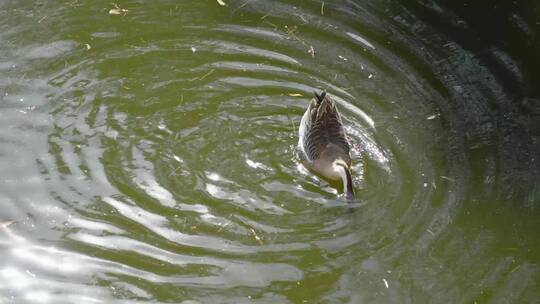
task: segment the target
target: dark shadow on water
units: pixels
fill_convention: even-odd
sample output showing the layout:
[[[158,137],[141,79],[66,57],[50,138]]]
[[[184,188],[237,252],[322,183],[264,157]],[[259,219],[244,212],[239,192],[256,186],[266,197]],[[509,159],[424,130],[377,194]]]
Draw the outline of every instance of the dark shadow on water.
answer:
[[[470,164],[481,163],[491,158],[495,160],[495,169],[498,175],[496,199],[517,202],[522,206],[538,205],[537,191],[540,178],[540,96],[540,38],[540,7],[537,1],[499,1],[481,2],[440,0],[442,1],[405,1],[404,5],[423,21],[445,35],[449,42],[431,41],[426,37],[426,43],[431,43],[432,49],[447,57],[447,61],[439,64],[443,73],[439,76],[448,88],[459,88],[458,92],[453,92],[449,97],[450,104],[439,104],[443,111],[447,111],[453,115],[455,119],[448,124],[458,136],[464,138]],[[478,175],[472,179],[485,179],[490,177]],[[459,75],[457,80],[447,76],[452,74]],[[463,57],[462,49],[470,56]]]

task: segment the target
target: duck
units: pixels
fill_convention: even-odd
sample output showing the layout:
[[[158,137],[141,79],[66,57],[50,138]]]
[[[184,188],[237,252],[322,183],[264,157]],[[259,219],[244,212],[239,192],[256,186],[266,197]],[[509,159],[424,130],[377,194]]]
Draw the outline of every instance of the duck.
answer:
[[[348,202],[353,202],[355,198],[351,171],[350,143],[345,133],[341,117],[336,106],[336,102],[324,91],[319,94],[315,93],[302,117],[299,128],[298,153],[301,160],[308,169],[328,180],[333,181],[341,181],[343,186],[343,192]]]

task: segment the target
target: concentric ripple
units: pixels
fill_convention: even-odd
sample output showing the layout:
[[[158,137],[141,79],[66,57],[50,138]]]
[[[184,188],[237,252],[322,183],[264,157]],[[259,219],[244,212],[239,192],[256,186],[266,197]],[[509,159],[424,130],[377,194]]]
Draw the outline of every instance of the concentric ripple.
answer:
[[[3,3],[0,41],[9,42],[0,49],[1,87],[0,126],[1,207],[0,219],[16,219],[16,223],[0,229],[0,302],[27,303],[117,303],[140,301],[167,303],[440,303],[508,300],[528,302],[538,294],[538,249],[538,239],[529,232],[539,228],[532,210],[539,190],[525,164],[534,147],[515,122],[516,116],[502,114],[519,112],[498,73],[508,70],[523,83],[519,65],[502,49],[492,46],[486,52],[498,62],[488,66],[484,57],[430,25],[427,13],[450,19],[435,4],[339,2],[249,0],[228,2],[225,8],[211,1],[117,3],[122,15],[108,14],[115,7],[104,1],[61,4]],[[314,91],[325,90],[337,99],[352,146],[354,184],[360,199],[354,207],[346,204],[337,189],[306,171],[295,156],[298,123]],[[512,232],[501,229],[500,221],[516,223]]]

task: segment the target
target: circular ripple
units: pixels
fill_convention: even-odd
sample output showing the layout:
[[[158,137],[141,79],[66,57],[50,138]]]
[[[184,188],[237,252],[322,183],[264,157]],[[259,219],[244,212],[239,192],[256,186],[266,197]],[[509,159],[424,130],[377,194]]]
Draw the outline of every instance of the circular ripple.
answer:
[[[61,11],[65,18],[47,25],[62,30],[56,40],[24,47],[13,63],[47,71],[25,85],[11,82],[0,117],[14,117],[15,123],[2,119],[2,124],[17,131],[0,133],[0,138],[23,150],[35,142],[35,153],[20,154],[32,162],[0,163],[1,168],[15,172],[21,168],[29,174],[20,178],[33,189],[35,180],[45,180],[35,196],[2,195],[8,207],[23,200],[25,207],[14,208],[11,217],[23,217],[25,227],[47,232],[38,239],[6,231],[6,240],[15,244],[6,256],[13,266],[0,268],[0,278],[26,282],[9,284],[5,293],[29,301],[46,298],[52,302],[132,299],[162,302],[196,300],[206,303],[239,303],[248,298],[262,302],[389,302],[474,301],[481,289],[470,290],[473,280],[489,289],[508,288],[520,280],[534,283],[536,268],[530,259],[504,254],[481,257],[501,243],[512,249],[512,240],[503,240],[489,221],[485,232],[470,224],[466,215],[484,192],[496,198],[498,181],[492,181],[498,169],[517,172],[522,168],[515,162],[507,164],[511,139],[492,139],[494,124],[488,104],[494,95],[504,94],[504,87],[477,56],[431,27],[406,6],[306,2],[296,6],[276,1],[250,1],[223,8],[200,2],[176,5],[132,3],[126,16],[108,16],[106,5],[70,3],[76,11]],[[305,170],[295,156],[298,123],[314,91],[327,90],[337,101],[352,145],[353,171],[359,202],[352,208],[344,202],[337,189]],[[76,25],[81,13],[92,15],[101,10],[97,25],[88,28]],[[519,69],[501,49],[491,49],[494,56],[518,73]],[[527,298],[531,283],[519,291]],[[21,106],[17,99],[35,98]],[[73,291],[85,287],[85,297]],[[22,192],[10,186],[1,186],[15,193]],[[524,239],[522,243],[534,246],[534,241]],[[0,64],[0,70],[9,69],[9,64]],[[29,140],[21,141],[23,130]],[[6,185],[19,177],[2,181]],[[503,108],[510,104],[498,99]]]

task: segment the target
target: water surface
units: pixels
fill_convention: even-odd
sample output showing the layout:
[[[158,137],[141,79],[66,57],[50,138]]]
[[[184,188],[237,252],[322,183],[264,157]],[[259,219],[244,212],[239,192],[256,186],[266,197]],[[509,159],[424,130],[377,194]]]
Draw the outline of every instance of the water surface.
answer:
[[[537,303],[540,295],[539,132],[534,120],[540,109],[536,91],[527,85],[534,74],[506,45],[478,39],[483,34],[466,20],[429,1],[227,1],[227,7],[213,1],[127,1],[115,4],[121,15],[108,14],[115,6],[108,1],[70,1],[2,1],[0,10],[0,220],[17,220],[0,231],[0,303],[17,303],[423,303]],[[298,122],[315,90],[325,90],[337,99],[352,146],[354,181],[359,199],[352,213],[336,189],[304,170],[295,155]],[[535,20],[516,13],[510,21],[526,38],[539,30]]]

